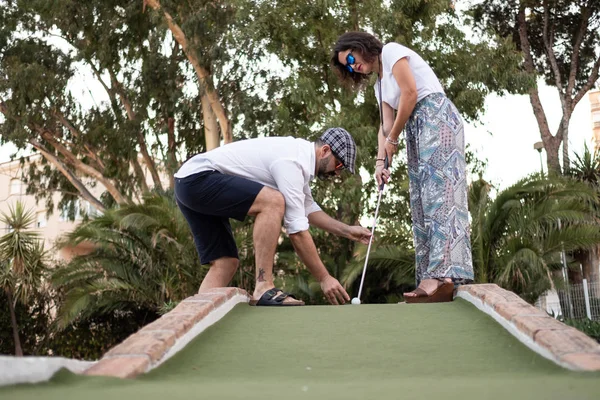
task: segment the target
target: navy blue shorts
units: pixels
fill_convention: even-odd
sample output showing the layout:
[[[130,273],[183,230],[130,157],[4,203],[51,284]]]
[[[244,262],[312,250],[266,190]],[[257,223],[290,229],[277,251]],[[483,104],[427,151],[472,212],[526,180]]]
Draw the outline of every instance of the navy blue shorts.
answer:
[[[200,259],[202,264],[207,264],[222,257],[230,257],[239,258],[236,244],[231,229],[229,218],[233,218],[240,221],[244,220],[255,199],[265,185],[244,178],[223,174],[216,171],[205,171],[182,178],[175,178],[175,195],[178,206],[189,224]]]

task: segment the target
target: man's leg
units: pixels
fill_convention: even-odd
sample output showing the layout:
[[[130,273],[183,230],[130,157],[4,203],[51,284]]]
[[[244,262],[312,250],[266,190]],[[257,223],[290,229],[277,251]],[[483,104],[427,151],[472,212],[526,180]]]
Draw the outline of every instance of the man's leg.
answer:
[[[208,272],[204,278],[199,289],[198,293],[209,291],[211,289],[221,287],[226,287],[232,279],[239,265],[239,261],[237,258],[229,257],[222,257],[210,263],[211,266]]]
[[[255,251],[256,275],[256,283],[253,295],[253,299],[258,300],[268,290],[274,288],[273,273],[273,267],[275,254],[279,236],[281,232],[282,221],[285,210],[285,201],[283,195],[279,192],[265,186],[259,193],[247,214],[255,217],[253,236]],[[295,300],[287,297],[283,302],[298,302]]]

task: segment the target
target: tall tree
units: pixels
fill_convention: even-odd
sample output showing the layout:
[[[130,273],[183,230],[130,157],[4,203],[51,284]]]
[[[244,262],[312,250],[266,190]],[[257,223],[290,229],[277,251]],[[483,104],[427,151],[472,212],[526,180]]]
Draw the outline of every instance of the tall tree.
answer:
[[[43,164],[48,162],[53,168],[31,168],[28,174],[29,191],[47,199],[51,207],[51,193],[58,190],[66,194],[63,200],[83,197],[102,210],[109,203],[125,204],[149,189],[146,174],[151,178],[151,186],[162,188],[161,174],[172,175],[179,163],[178,149],[184,141],[191,148],[203,148],[202,135],[197,135],[199,109],[193,105],[195,98],[183,94],[186,71],[181,65],[183,57],[177,44],[169,40],[170,34],[156,26],[142,11],[139,2],[103,1],[81,2],[69,0],[51,3],[33,0],[6,2],[1,5],[3,22],[1,63],[4,78],[0,81],[0,110],[5,118],[0,127],[0,141],[14,143],[19,149],[30,145],[44,156]],[[89,189],[90,183],[105,186],[109,201],[94,196]],[[102,89],[89,93],[92,104],[84,104],[80,93],[88,84]]]
[[[41,286],[41,280],[45,270],[45,256],[43,248],[43,243],[38,233],[31,230],[32,226],[35,221],[35,214],[30,210],[26,210],[22,202],[17,202],[15,206],[9,208],[9,212],[0,214],[0,221],[10,228],[9,232],[0,237],[0,284],[7,298],[15,347],[15,355],[22,357],[23,353],[15,310],[17,303],[27,305]]]
[[[579,181],[586,182],[596,191],[598,198],[600,198],[600,150],[596,150],[592,153],[585,144],[582,154],[575,153],[572,167],[568,172],[570,176]],[[582,265],[583,278],[585,278],[590,282],[600,284],[600,272],[598,267],[600,263],[600,242],[595,248],[582,250],[575,253],[575,257]],[[596,206],[595,218],[600,220],[600,207]],[[600,286],[597,287],[600,291]]]
[[[225,143],[233,141],[231,122],[217,90],[214,86],[212,51],[222,43],[222,36],[226,31],[234,8],[228,3],[217,4],[203,0],[184,3],[166,0],[143,0],[143,8],[145,9],[147,5],[156,11],[164,21],[190,63],[198,79],[207,141],[207,151],[217,146],[221,135]],[[216,126],[217,121],[220,127],[220,136]]]
[[[561,172],[559,149],[562,143],[562,166],[565,172],[570,168],[568,143],[569,123],[574,109],[579,102],[598,80],[600,64],[600,3],[596,0],[483,0],[471,9],[477,25],[482,31],[492,30],[504,39],[510,39],[522,53],[524,58],[523,70],[543,78],[546,84],[556,87],[560,98],[562,115],[559,126],[555,134],[551,132],[547,119],[547,115],[540,98],[537,83],[529,91],[529,97],[547,155],[548,169],[557,173]]]

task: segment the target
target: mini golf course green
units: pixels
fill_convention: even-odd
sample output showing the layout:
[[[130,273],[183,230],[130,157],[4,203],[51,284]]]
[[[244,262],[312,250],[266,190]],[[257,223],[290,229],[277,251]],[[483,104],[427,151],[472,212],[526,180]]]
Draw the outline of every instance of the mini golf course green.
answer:
[[[312,306],[284,308],[261,308],[240,304],[162,365],[135,379],[123,379],[76,375],[62,369],[51,381],[38,384],[0,387],[0,400],[23,399],[132,399],[343,399],[561,399],[600,399],[600,373],[569,371],[536,354],[512,336],[489,316],[461,298],[451,303],[419,305],[399,304],[347,306]]]

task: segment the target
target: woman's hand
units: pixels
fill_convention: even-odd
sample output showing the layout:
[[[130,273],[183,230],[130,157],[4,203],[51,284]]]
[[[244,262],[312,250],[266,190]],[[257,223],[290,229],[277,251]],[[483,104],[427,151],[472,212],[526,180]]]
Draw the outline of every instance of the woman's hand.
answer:
[[[377,161],[375,173],[375,175],[377,182],[378,188],[381,187],[382,182],[387,184],[387,183],[389,179],[390,175],[389,169],[384,169],[384,166],[383,161]]]
[[[386,137],[385,145],[384,149],[389,161],[389,165],[391,165],[392,164],[393,156],[397,153],[398,149],[398,142],[393,140],[388,137],[387,139]]]

